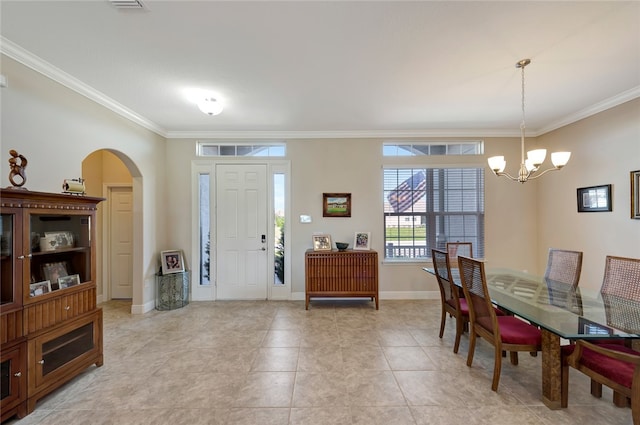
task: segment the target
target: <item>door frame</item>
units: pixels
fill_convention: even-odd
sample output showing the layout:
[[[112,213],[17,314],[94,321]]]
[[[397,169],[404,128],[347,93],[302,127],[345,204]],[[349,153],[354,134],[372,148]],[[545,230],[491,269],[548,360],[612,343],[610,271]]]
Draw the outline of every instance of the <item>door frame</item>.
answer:
[[[111,250],[111,240],[110,235],[112,218],[110,212],[112,190],[115,188],[130,188],[133,196],[134,192],[133,184],[123,183],[103,183],[104,208],[102,210],[104,213],[102,218],[103,222],[102,229],[102,283],[102,303],[112,299],[110,254]],[[134,246],[132,251],[135,251],[135,235],[133,239]],[[132,294],[132,303],[133,301],[133,292]],[[136,224],[132,223],[132,226]]]
[[[275,237],[274,224],[275,220],[274,207],[274,191],[273,178],[274,174],[285,174],[285,215],[286,219],[284,228],[285,236],[285,241],[290,241],[291,216],[290,207],[291,203],[290,160],[240,157],[235,159],[221,158],[202,159],[192,160],[191,168],[192,174],[192,233],[191,256],[192,271],[191,280],[191,299],[195,301],[216,300],[217,290],[217,270],[215,260],[217,253],[217,243],[215,234],[211,235],[210,246],[210,259],[211,263],[210,276],[210,285],[200,285],[200,257],[199,206],[200,202],[199,189],[199,174],[207,174],[211,177],[209,198],[211,204],[210,229],[215,229],[216,212],[215,173],[217,164],[232,165],[252,165],[263,164],[267,166],[267,222],[272,224],[267,227],[267,240],[274,241]],[[291,280],[291,243],[285,243],[285,277],[285,285],[275,287],[275,273],[269,273],[267,281],[267,300],[290,300],[292,291]],[[273,244],[268,244],[267,270],[275,270],[275,256]]]

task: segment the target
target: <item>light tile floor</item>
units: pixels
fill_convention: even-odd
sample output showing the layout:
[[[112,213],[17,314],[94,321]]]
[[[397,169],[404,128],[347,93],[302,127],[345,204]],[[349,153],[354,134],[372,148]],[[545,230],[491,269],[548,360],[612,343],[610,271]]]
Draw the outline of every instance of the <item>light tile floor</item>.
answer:
[[[540,358],[521,353],[518,367],[504,360],[498,392],[490,391],[493,366],[493,348],[483,341],[478,343],[473,368],[466,367],[467,335],[463,336],[459,354],[453,354],[454,321],[449,319],[443,340],[438,338],[440,307],[439,300],[382,301],[378,312],[369,301],[314,301],[306,312],[303,302],[238,301],[192,303],[181,309],[130,316],[128,302],[114,301],[103,304],[105,360],[103,368],[92,367],[54,393],[42,399],[32,414],[10,424],[65,424],[164,424],[179,425],[216,424],[392,424],[439,425],[514,424],[592,424],[631,425],[630,408],[616,408],[611,401],[611,391],[605,388],[602,400],[590,396],[588,377],[571,370],[569,408],[551,411],[541,403]]]

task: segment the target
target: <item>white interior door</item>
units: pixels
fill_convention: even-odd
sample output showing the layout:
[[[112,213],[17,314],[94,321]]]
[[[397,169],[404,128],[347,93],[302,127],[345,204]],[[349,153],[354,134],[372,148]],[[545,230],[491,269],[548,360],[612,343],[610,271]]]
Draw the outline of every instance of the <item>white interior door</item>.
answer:
[[[132,299],[133,276],[133,196],[131,187],[110,187],[109,192],[109,239],[110,243],[109,256],[109,274],[111,293],[111,299]]]
[[[267,227],[267,166],[263,164],[217,164],[216,169],[216,229],[217,299],[266,299],[268,282],[267,263],[268,248]]]

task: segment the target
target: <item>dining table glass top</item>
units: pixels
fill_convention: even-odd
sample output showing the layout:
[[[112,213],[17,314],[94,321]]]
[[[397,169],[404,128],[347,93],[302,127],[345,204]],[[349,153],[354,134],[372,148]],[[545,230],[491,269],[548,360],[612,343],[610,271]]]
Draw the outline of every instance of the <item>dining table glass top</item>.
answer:
[[[492,301],[499,307],[510,312],[566,339],[640,338],[640,302],[629,299],[612,296],[595,291],[584,290],[562,283],[510,269],[486,269],[487,284]],[[451,276],[455,285],[461,286],[458,268],[451,268]],[[435,274],[434,268],[424,268],[428,273]]]

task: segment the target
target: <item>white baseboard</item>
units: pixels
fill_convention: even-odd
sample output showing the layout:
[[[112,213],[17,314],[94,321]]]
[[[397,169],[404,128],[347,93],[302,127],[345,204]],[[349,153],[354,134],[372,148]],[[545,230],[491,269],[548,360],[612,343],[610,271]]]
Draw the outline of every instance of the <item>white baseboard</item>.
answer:
[[[401,300],[424,299],[429,299],[440,300],[440,293],[437,291],[383,291],[379,293],[380,300]],[[291,300],[297,300],[295,301],[305,300],[305,292],[292,292],[291,296]]]
[[[131,310],[131,314],[143,314],[148,312],[154,309],[155,307],[155,300],[153,300],[141,305],[133,305],[132,303]]]

